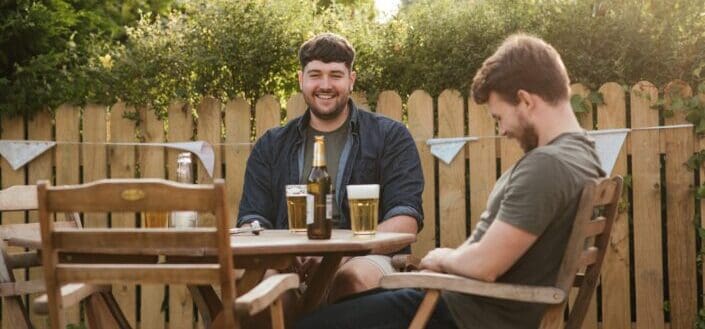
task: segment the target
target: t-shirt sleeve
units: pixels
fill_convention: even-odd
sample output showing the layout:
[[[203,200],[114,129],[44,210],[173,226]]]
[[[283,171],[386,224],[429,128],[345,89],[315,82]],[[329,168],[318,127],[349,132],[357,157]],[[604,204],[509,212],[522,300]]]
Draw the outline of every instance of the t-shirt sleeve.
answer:
[[[542,153],[536,153],[526,157],[515,167],[507,184],[504,196],[501,202],[496,219],[503,221],[537,236],[541,234],[557,216],[560,211],[564,211],[563,206],[567,197],[565,189],[571,178],[564,164],[554,156]]]

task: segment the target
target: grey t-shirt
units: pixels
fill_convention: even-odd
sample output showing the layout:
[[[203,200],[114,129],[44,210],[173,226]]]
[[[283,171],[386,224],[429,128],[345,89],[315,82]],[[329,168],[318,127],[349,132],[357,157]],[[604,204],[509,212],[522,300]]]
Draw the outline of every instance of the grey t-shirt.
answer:
[[[312,169],[313,147],[314,136],[323,135],[325,144],[326,170],[331,178],[331,193],[335,196],[335,190],[340,157],[348,136],[350,115],[344,124],[336,130],[329,132],[320,132],[309,126],[306,130],[306,137],[304,155],[304,164],[301,184],[305,184]],[[340,210],[337,202],[333,202],[333,222],[338,224],[340,216]]]
[[[530,248],[507,272],[497,279],[498,282],[533,285],[553,285],[560,266],[584,184],[589,179],[605,176],[594,148],[594,142],[583,132],[562,134],[546,145],[537,148],[527,153],[509,170],[500,177],[490,194],[486,208],[467,243],[472,243],[480,240],[494,220],[497,219],[538,236],[537,240]],[[444,291],[443,297],[460,328],[490,329],[495,328],[537,328],[546,305],[540,304],[509,301]]]

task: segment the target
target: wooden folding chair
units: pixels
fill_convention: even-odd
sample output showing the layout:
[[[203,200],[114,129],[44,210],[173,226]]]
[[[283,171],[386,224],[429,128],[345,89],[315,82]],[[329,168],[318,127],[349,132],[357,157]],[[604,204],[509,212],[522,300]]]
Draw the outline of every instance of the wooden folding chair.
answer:
[[[41,266],[41,261],[36,251],[22,252],[9,252],[6,241],[39,235],[40,228],[38,223],[30,223],[28,224],[8,224],[0,226],[0,296],[6,304],[3,319],[11,328],[25,329],[33,328],[21,297],[28,294],[43,293],[45,289],[44,279],[39,279],[24,281],[16,281],[13,273],[14,269],[20,269]],[[64,291],[64,298],[71,298],[79,301],[88,296],[86,310],[89,320],[95,316],[109,314],[114,324],[127,323],[125,317],[116,305],[109,286],[98,286],[76,285],[72,289]],[[35,185],[18,185],[0,191],[0,211],[25,211],[37,209],[37,190]],[[80,228],[81,224],[78,215],[74,213],[64,213],[65,221],[56,222],[55,226],[64,227]],[[40,308],[38,313],[42,313]]]
[[[60,290],[62,285],[72,283],[105,284],[124,283],[159,284],[220,285],[225,328],[239,328],[239,322],[234,312],[236,295],[224,182],[218,178],[213,185],[182,184],[160,179],[114,179],[73,186],[52,187],[46,182],[40,182],[37,187],[42,239],[43,261],[47,291],[47,299],[52,328],[57,329],[64,327],[61,310],[73,301],[61,297]],[[141,211],[196,211],[214,213],[216,220],[216,228],[164,229],[115,228],[87,228],[79,230],[56,226],[50,219],[51,214],[57,212],[137,212]],[[271,311],[273,315],[282,316],[279,300],[279,295],[288,289],[298,287],[298,276],[291,274],[285,274],[270,278],[261,284],[268,289],[257,287],[236,301],[239,305],[250,303],[248,310],[263,310],[273,304],[280,309]],[[167,263],[136,263],[126,257],[131,255],[193,256],[193,262]],[[110,262],[100,262],[68,263],[59,257],[60,253],[89,253],[97,256],[114,254]],[[283,325],[280,317],[272,321]]]
[[[567,244],[555,285],[551,286],[531,286],[501,283],[490,283],[449,274],[431,273],[405,273],[391,274],[382,278],[381,287],[388,289],[411,288],[422,288],[428,290],[409,328],[424,328],[437,302],[441,289],[469,294],[517,301],[550,304],[543,316],[540,328],[561,328],[564,323],[564,312],[567,302],[567,295],[573,285],[580,287],[577,296],[570,310],[565,328],[576,329],[580,328],[588,308],[598,280],[602,263],[608,246],[611,229],[617,214],[623,181],[620,176],[605,178],[588,182],[583,190],[570,237]]]

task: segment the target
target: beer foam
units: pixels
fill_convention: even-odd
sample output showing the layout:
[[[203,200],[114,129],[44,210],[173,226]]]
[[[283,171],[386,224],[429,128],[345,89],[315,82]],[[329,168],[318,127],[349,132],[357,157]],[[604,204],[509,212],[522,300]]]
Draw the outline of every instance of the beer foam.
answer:
[[[348,185],[347,187],[348,195],[348,199],[379,199],[379,184],[371,184],[369,185]]]

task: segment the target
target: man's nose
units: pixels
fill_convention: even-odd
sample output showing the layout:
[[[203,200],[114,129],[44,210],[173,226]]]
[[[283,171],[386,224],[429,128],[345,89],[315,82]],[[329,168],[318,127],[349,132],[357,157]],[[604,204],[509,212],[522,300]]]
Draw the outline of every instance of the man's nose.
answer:
[[[325,76],[323,76],[320,82],[320,88],[323,89],[327,89],[331,87],[330,81],[329,77]]]

